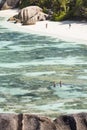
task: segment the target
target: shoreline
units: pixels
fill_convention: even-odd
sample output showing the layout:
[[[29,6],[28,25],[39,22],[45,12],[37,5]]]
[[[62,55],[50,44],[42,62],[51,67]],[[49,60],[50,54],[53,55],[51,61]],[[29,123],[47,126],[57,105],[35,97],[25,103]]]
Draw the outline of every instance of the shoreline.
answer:
[[[16,31],[29,33],[33,34],[37,34],[45,36],[51,36],[55,38],[57,38],[61,40],[75,42],[79,42],[79,44],[86,44],[87,46],[87,35],[86,37],[87,31],[87,24],[86,22],[70,21],[55,22],[53,21],[40,21],[38,22],[34,25],[29,25],[23,26],[19,23],[15,24],[11,22],[8,22],[7,19],[12,16],[16,14],[17,14],[18,10],[16,9],[17,10],[12,9],[14,10],[1,10],[0,13],[0,17],[4,17],[5,19],[4,23],[1,23],[3,26],[11,30]]]

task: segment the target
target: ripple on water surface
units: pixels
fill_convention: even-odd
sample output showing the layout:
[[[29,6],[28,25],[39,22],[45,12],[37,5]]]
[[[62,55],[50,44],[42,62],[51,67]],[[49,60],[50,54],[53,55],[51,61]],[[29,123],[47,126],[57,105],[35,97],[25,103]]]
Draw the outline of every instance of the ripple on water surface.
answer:
[[[33,35],[9,30],[0,25],[0,31],[1,29],[0,38],[0,107],[1,105],[0,111],[3,112],[31,112],[42,113],[55,116],[56,114],[61,113],[66,113],[74,111],[86,111],[87,105],[86,100],[87,102],[87,96],[86,98],[87,92],[87,73],[86,75],[87,69],[87,46],[85,45],[78,44],[73,42],[66,42],[63,40],[45,36]],[[62,84],[62,87],[60,87],[60,80]],[[0,19],[1,20],[3,21],[3,19]],[[55,87],[54,85],[55,82]]]

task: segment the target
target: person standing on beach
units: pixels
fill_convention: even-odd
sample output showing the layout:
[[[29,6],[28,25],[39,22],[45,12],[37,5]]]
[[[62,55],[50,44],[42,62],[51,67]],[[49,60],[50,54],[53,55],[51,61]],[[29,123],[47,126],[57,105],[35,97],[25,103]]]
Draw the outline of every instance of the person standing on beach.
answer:
[[[46,27],[47,29],[48,25],[46,22]]]
[[[69,30],[71,28],[71,24],[69,22]]]

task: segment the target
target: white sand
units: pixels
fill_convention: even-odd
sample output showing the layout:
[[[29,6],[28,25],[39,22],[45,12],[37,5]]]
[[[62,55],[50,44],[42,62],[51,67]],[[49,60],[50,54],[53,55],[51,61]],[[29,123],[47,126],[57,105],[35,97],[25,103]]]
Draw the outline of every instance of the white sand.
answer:
[[[70,41],[79,41],[79,43],[83,43],[87,44],[87,23],[85,22],[68,21],[58,22],[46,21],[42,21],[38,22],[34,25],[23,26],[19,23],[15,24],[10,22],[7,22],[7,19],[12,16],[16,14],[17,14],[17,10],[3,10],[5,11],[0,11],[0,17],[4,17],[6,18],[4,22],[3,24],[2,22],[2,26],[4,23],[4,26],[8,28],[13,30],[32,33],[42,35],[46,35],[60,38],[61,39],[62,39]],[[69,23],[71,23],[71,27],[69,29]],[[47,27],[46,29],[46,25],[47,23]]]

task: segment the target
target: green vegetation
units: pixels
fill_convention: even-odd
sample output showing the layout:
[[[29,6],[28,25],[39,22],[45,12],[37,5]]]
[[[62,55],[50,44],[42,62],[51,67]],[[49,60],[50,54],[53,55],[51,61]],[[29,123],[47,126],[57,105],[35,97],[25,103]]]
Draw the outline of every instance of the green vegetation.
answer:
[[[44,12],[48,13],[51,12],[51,20],[59,21],[62,20],[70,19],[83,20],[81,19],[87,20],[87,0],[21,0],[20,8],[21,8],[32,5],[36,5],[41,7],[42,9],[43,7]]]

